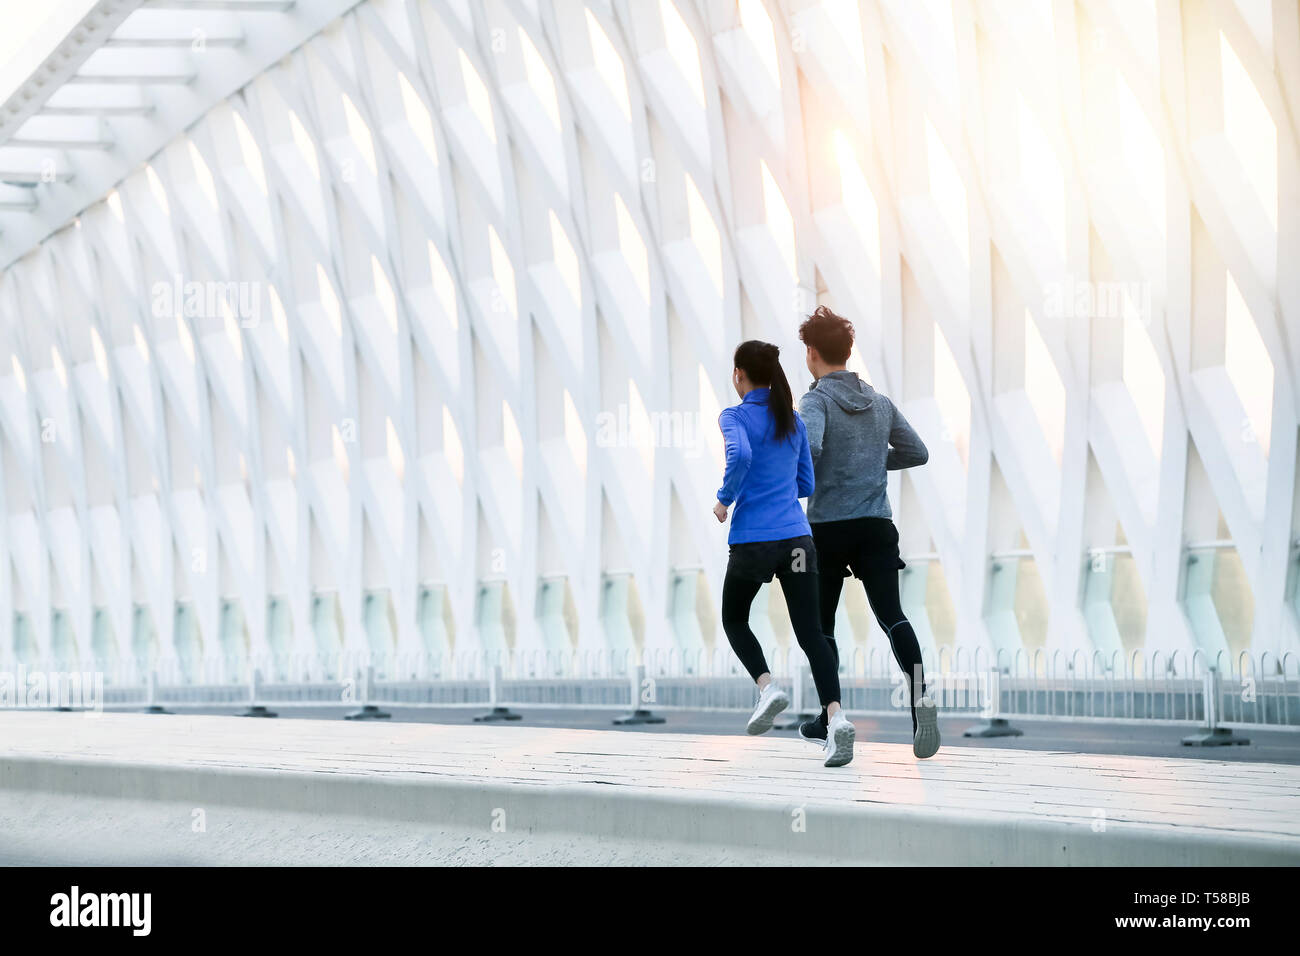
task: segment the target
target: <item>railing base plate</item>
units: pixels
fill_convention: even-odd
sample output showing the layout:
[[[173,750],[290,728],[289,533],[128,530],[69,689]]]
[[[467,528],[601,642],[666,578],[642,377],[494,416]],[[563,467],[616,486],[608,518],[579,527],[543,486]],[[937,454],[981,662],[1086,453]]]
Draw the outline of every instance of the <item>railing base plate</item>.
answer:
[[[799,713],[792,715],[780,722],[773,722],[773,729],[780,730],[797,730],[801,724],[806,721],[814,719],[819,716],[819,712],[800,711]]]
[[[246,711],[239,716],[258,718],[274,718],[278,716],[276,712],[269,711],[264,705],[250,705]]]
[[[1017,737],[1023,735],[1023,731],[1010,725],[1005,718],[992,718],[963,732],[963,737],[974,738],[992,738],[1013,736]]]
[[[619,726],[653,724],[665,724],[665,718],[655,715],[650,710],[638,709],[631,713],[614,719],[612,723]]]
[[[523,719],[520,715],[511,711],[506,707],[495,707],[488,713],[480,715],[473,718],[475,722],[515,721]]]
[[[345,715],[344,719],[351,720],[391,719],[391,713],[381,710],[375,705],[363,705],[361,710]]]
[[[1182,746],[1214,746],[1247,745],[1251,742],[1247,738],[1234,736],[1233,731],[1227,728],[1216,728],[1212,730],[1205,731],[1182,738]]]

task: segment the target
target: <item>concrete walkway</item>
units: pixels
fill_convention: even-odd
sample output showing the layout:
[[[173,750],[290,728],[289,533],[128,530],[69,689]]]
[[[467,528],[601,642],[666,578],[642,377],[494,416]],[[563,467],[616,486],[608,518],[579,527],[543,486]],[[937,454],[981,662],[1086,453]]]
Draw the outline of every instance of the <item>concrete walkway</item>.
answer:
[[[481,849],[472,859],[443,859],[437,847],[403,862],[628,862],[791,861],[989,865],[1215,865],[1300,863],[1300,767],[1048,752],[953,748],[918,762],[905,745],[859,744],[854,764],[837,770],[822,768],[817,748],[793,739],[621,733],[548,728],[259,720],[228,717],[8,712],[0,715],[0,814],[7,826],[21,826],[25,806],[55,842],[30,840],[15,862],[41,862],[38,846],[48,847],[50,863],[65,858],[57,833],[94,816],[101,831],[135,848],[129,862],[149,861],[149,805],[241,814],[245,828],[301,831],[309,814],[318,837],[324,821],[363,821],[382,828],[382,841],[425,830],[474,838]],[[298,851],[288,845],[282,855],[247,832],[265,854],[257,862],[291,861]],[[569,848],[559,854],[529,854],[528,842]],[[190,862],[240,862],[195,852]]]

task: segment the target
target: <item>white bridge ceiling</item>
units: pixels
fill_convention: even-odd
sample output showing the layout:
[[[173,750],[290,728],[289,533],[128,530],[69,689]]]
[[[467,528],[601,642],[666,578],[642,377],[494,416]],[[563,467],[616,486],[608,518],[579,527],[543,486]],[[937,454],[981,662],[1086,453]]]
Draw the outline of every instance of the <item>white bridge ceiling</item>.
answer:
[[[0,268],[12,262],[103,195],[142,162],[209,110],[358,1],[348,0],[98,0],[0,108]]]

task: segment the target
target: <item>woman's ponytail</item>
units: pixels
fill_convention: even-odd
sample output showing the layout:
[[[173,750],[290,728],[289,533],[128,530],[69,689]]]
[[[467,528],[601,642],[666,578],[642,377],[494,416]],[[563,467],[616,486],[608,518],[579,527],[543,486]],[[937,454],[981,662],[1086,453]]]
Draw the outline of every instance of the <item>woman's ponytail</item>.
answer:
[[[776,346],[772,346],[773,354],[769,404],[775,420],[775,437],[780,440],[795,432],[795,416],[792,391],[778,357],[779,351]]]
[[[779,442],[795,432],[795,416],[792,391],[779,360],[779,347],[773,344],[756,340],[748,340],[737,347],[734,358],[735,367],[741,369],[755,386],[767,386],[770,390],[768,403],[774,422],[774,436]]]

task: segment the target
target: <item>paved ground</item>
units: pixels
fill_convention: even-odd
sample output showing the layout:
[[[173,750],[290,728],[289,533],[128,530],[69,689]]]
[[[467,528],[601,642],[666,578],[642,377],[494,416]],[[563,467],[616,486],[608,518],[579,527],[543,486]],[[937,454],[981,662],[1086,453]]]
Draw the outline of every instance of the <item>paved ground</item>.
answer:
[[[947,747],[931,760],[917,761],[904,743],[863,743],[849,768],[824,769],[816,747],[783,737],[568,729],[556,727],[276,719],[255,721],[235,717],[0,713],[0,859],[14,863],[98,859],[108,862],[508,862],[513,863],[706,862],[829,862],[1198,866],[1300,862],[1300,768],[1278,764],[1120,756],[978,746]]]
[[[1182,725],[1146,725],[1014,720],[1013,725],[1024,731],[1024,736],[990,739],[962,738],[962,731],[978,722],[968,717],[940,719],[945,747],[989,748],[1278,763],[1300,765],[1300,731],[1238,731],[1235,735],[1249,739],[1249,746],[1207,747],[1182,746],[1180,740],[1193,731]],[[609,730],[631,733],[680,733],[742,736],[744,715],[726,712],[661,712],[665,724],[617,727],[611,722],[620,713],[614,711],[522,709],[520,721],[499,724],[508,727],[550,727]],[[483,707],[457,708],[384,707],[393,721],[467,725],[485,711]],[[855,720],[860,745],[872,742],[898,744],[911,742],[910,719],[901,717],[860,717]],[[339,721],[355,707],[270,707],[282,717]],[[176,708],[180,714],[238,715],[244,708]],[[794,731],[772,731],[793,738]]]
[[[376,820],[354,815],[292,813],[215,805],[196,808],[193,801],[123,800],[47,794],[34,801],[28,793],[0,790],[0,866],[574,866],[756,866],[789,863],[789,859],[743,847],[582,838],[568,833],[553,834],[494,832],[487,827],[453,827],[421,822]],[[196,829],[196,809],[203,810],[201,829]]]

